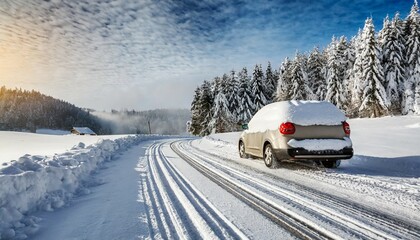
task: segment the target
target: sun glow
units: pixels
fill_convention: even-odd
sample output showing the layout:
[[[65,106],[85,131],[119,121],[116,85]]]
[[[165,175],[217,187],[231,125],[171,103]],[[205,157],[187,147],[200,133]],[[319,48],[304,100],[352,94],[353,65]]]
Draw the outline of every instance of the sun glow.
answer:
[[[20,38],[5,37],[0,35],[0,85],[4,85],[12,87],[19,87],[25,84],[34,81],[36,75],[40,73],[39,68],[37,71],[36,62],[40,60],[40,57],[32,46],[28,43],[23,42]]]

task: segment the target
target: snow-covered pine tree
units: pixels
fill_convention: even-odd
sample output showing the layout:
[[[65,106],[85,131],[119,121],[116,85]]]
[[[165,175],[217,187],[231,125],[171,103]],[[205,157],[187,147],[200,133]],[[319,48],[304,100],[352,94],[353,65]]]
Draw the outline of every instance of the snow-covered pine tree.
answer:
[[[345,70],[344,79],[344,84],[345,94],[347,98],[347,99],[351,99],[351,90],[353,86],[352,77],[353,72],[353,67],[355,63],[356,57],[356,50],[354,40],[355,42],[355,38],[352,38],[346,45],[346,47],[344,59],[345,64],[344,66]],[[350,101],[347,101],[346,108],[347,106],[347,108],[346,112],[350,114],[351,110],[353,107]]]
[[[229,109],[229,104],[227,99],[223,91],[220,91],[217,95],[214,102],[212,119],[209,125],[211,130],[211,133],[218,133],[229,132],[235,129],[235,125],[236,125],[233,117]]]
[[[420,114],[420,23],[419,8],[416,0],[406,20],[406,30],[405,34],[406,38],[406,58],[407,70],[406,68],[407,79],[405,82],[405,88],[403,98],[403,114],[408,114],[415,113]]]
[[[384,21],[383,28],[380,32],[380,41],[379,43],[382,50],[382,63],[384,74],[385,83],[385,87],[388,99],[390,104],[389,109],[391,114],[401,114],[401,110],[402,94],[404,87],[404,66],[403,55],[404,57],[403,48],[404,50],[403,43],[399,41],[401,41],[401,34],[400,30],[397,25],[399,21],[399,17],[397,14],[391,22],[388,17]]]
[[[268,63],[264,80],[265,90],[265,95],[267,99],[267,103],[269,103],[273,102],[274,95],[276,88],[275,90],[276,84],[276,80],[277,80],[273,71],[272,70],[271,64],[269,61]]]
[[[348,109],[348,114],[353,117],[357,117],[359,113],[359,108],[361,103],[362,89],[363,82],[362,81],[362,73],[363,75],[362,62],[363,62],[362,55],[364,46],[363,39],[362,34],[363,36],[363,30],[359,29],[358,33],[351,41],[351,46],[354,50],[354,63],[351,70],[349,82],[349,93],[351,97],[350,105]]]
[[[289,91],[290,93],[290,100],[313,100],[316,98],[313,93],[310,87],[309,87],[307,71],[306,73],[305,68],[307,60],[305,55],[298,53],[296,53],[295,59],[291,63],[291,67],[290,65],[291,70],[290,74],[291,78],[291,83]]]
[[[387,113],[389,104],[387,98],[385,89],[383,85],[383,78],[384,80],[383,70],[380,61],[380,50],[376,41],[374,27],[372,18],[368,18],[365,23],[365,26],[363,32],[364,51],[362,53],[362,65],[363,73],[362,71],[363,91],[361,98],[361,105],[359,109],[360,115],[362,117],[377,117],[382,116]]]
[[[214,101],[214,99],[212,95],[211,84],[210,82],[206,81],[205,80],[201,87],[200,99],[199,100],[198,106],[200,110],[200,114],[202,118],[201,125],[201,131],[199,135],[201,136],[205,136],[210,134],[211,132],[210,123],[212,120],[213,114],[212,109]]]
[[[202,129],[201,123],[203,122],[203,121],[200,108],[199,107],[199,103],[201,95],[201,91],[200,87],[197,87],[197,88],[194,95],[193,100],[191,104],[191,121],[189,127],[188,132],[194,135],[199,135]]]
[[[253,103],[250,96],[251,94],[250,79],[248,75],[247,68],[245,67],[238,73],[239,83],[238,94],[239,104],[237,109],[238,123],[238,124],[242,124],[247,123],[249,122],[252,116],[251,110],[254,109]]]
[[[276,93],[275,100],[276,101],[283,101],[290,100],[291,95],[290,91],[291,85],[291,69],[292,63],[287,57],[282,63],[280,67],[278,80]]]
[[[235,120],[236,122],[237,120],[237,110],[239,106],[239,100],[238,93],[239,87],[238,78],[235,71],[233,70],[232,70],[229,75],[229,79],[225,93],[227,99],[229,104],[229,109],[233,116]]]
[[[264,106],[267,104],[267,99],[265,95],[264,78],[264,73],[263,73],[261,65],[257,64],[254,69],[253,75],[251,81],[251,97],[253,101],[253,107],[254,107],[251,112],[252,114],[253,115]]]
[[[222,78],[219,77],[215,77],[211,83],[210,84],[210,88],[212,97],[214,100],[217,95],[222,89]]]
[[[349,107],[348,104],[348,95],[346,87],[346,83],[345,74],[347,65],[346,58],[346,53],[347,45],[345,37],[341,37],[338,41],[334,36],[332,42],[329,46],[327,50],[328,59],[327,68],[327,92],[325,100],[330,102],[334,104],[343,111],[347,111]]]
[[[230,86],[229,87],[230,82],[230,78],[229,78],[228,74],[224,73],[226,74],[223,74],[221,80],[220,89],[225,95],[226,96],[227,96]]]
[[[275,102],[276,100],[277,93],[277,89],[280,76],[280,71],[281,67],[278,67],[280,68],[274,70],[273,74],[274,88],[274,92],[272,96],[272,102]]]
[[[326,93],[326,78],[325,80],[326,63],[327,63],[325,55],[321,52],[320,52],[318,47],[315,47],[309,55],[308,60],[308,79],[309,85],[312,91],[315,95],[317,100],[324,100]]]

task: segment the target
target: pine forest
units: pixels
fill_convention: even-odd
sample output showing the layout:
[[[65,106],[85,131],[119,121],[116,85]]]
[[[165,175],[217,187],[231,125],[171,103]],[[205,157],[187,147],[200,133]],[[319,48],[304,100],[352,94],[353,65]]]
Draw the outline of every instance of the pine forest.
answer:
[[[40,128],[57,129],[70,131],[73,127],[78,126],[88,127],[98,134],[109,134],[110,130],[102,127],[98,118],[91,115],[89,111],[77,107],[69,103],[42,94],[36,91],[29,91],[17,89],[12,90],[2,86],[0,89],[0,130],[28,131],[33,132]]]

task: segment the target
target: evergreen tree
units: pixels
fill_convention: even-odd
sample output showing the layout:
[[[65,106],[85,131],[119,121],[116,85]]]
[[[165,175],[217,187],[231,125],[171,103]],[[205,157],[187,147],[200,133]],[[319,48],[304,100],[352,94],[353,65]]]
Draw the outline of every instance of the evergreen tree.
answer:
[[[220,86],[220,91],[226,96],[227,96],[229,91],[230,91],[231,88],[230,83],[230,78],[227,73],[223,74],[220,82],[221,83]],[[215,98],[217,95],[216,93]]]
[[[360,104],[361,104],[362,88],[361,86],[363,85],[362,78],[363,70],[362,66],[363,61],[362,57],[363,57],[364,46],[363,39],[363,33],[361,29],[359,29],[358,34],[353,38],[351,42],[351,46],[354,51],[354,63],[352,69],[351,67],[351,72],[349,82],[349,91],[351,98],[351,107],[349,107],[349,111],[350,115],[354,116],[358,116],[359,112],[358,112]]]
[[[382,63],[384,74],[386,92],[390,103],[389,109],[391,113],[396,114],[401,114],[401,107],[404,78],[403,43],[399,41],[403,38],[400,37],[402,33],[397,26],[399,19],[398,15],[396,15],[392,22],[387,17],[384,21],[383,28],[380,33],[380,45],[382,49]]]
[[[196,91],[195,89],[195,92],[193,100],[191,104],[191,121],[189,127],[188,132],[194,135],[198,135],[201,133],[202,129],[201,123],[203,122],[202,116],[201,115],[201,111],[199,107],[199,103],[201,95],[201,91],[200,87],[197,87]]]
[[[385,89],[383,85],[383,79],[384,79],[382,67],[380,63],[380,51],[376,42],[373,22],[371,18],[368,18],[365,23],[363,34],[363,41],[365,44],[364,50],[362,54],[362,66],[363,72],[362,76],[363,86],[363,92],[361,98],[361,105],[359,109],[360,115],[363,117],[377,117],[382,116],[387,113],[388,106],[388,102]]]
[[[223,86],[222,79],[223,78],[217,77],[216,76],[210,84],[210,88],[212,99],[216,99],[215,98],[220,91],[222,91]]]
[[[278,101],[286,101],[291,99],[291,95],[290,90],[292,84],[291,75],[291,70],[292,64],[291,62],[287,57],[282,64],[280,68],[278,81],[275,100]]]
[[[217,95],[214,102],[214,106],[213,108],[214,110],[211,122],[209,124],[212,133],[218,133],[229,132],[233,130],[235,125],[234,119],[228,107],[230,105],[229,104],[224,93],[222,91],[217,94]]]
[[[264,76],[261,65],[257,64],[254,69],[253,76],[251,80],[251,89],[252,93],[251,98],[252,96],[253,104],[252,115],[253,115],[264,106],[267,104],[267,99],[265,95],[265,90],[263,82],[264,80]]]
[[[229,105],[229,109],[232,114],[233,117],[236,121],[237,117],[237,110],[239,106],[239,98],[238,94],[239,88],[238,78],[234,70],[233,69],[230,73],[229,79],[226,90],[226,95]]]
[[[239,124],[248,123],[250,120],[252,116],[252,109],[254,109],[253,103],[251,99],[251,94],[250,79],[247,72],[247,69],[244,67],[238,75],[239,80],[238,97],[239,101],[239,105],[237,109],[237,114],[238,118],[237,120]]]
[[[346,49],[347,47],[345,38],[341,36],[340,40],[333,39],[327,51],[328,56],[327,75],[327,92],[325,100],[332,103],[344,111],[348,111],[348,95],[346,85],[347,87],[345,76],[346,68],[347,64],[346,59]]]
[[[294,60],[291,64],[290,69],[291,67],[291,83],[289,91],[290,93],[290,100],[313,100],[315,97],[311,90],[309,86],[307,74],[304,67],[306,64],[306,56],[301,54],[297,53]]]
[[[273,102],[274,95],[276,86],[276,77],[272,70],[271,64],[269,61],[267,67],[266,71],[264,84],[265,86],[265,95],[267,99],[268,104],[269,103]]]
[[[406,71],[407,75],[407,79],[405,83],[405,89],[403,97],[403,114],[420,113],[420,25],[419,8],[416,1],[412,7],[409,15],[406,20],[406,57],[407,69]]]
[[[211,123],[213,115],[212,108],[214,100],[214,99],[212,95],[211,85],[208,81],[204,81],[204,82],[201,87],[200,99],[199,100],[198,104],[200,111],[200,115],[202,120],[200,124],[201,124],[201,131],[199,135],[201,136],[205,136],[210,134],[211,132],[210,121]]]
[[[278,84],[280,76],[280,72],[281,66],[279,69],[275,69],[273,73],[274,89],[274,91],[272,97],[272,102],[277,101],[276,99],[277,93]]]
[[[318,47],[313,49],[308,58],[308,79],[309,85],[312,91],[315,95],[317,100],[324,100],[326,95],[326,77],[325,79],[326,71],[326,57],[320,52]]]
[[[345,44],[344,64],[343,66],[345,70],[344,77],[344,85],[345,95],[348,100],[347,99],[346,107],[346,111],[349,115],[353,108],[349,99],[351,99],[352,93],[353,81],[352,77],[353,73],[353,67],[355,63],[356,57],[355,38],[352,38],[350,41]]]

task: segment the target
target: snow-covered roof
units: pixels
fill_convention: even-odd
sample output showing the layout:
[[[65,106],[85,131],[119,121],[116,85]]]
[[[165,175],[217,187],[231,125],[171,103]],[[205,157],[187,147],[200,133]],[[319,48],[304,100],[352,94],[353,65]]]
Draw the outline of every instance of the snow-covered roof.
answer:
[[[323,101],[305,101],[294,100],[290,101],[277,102],[267,105],[258,111],[249,123],[249,131],[261,131],[277,129],[282,122],[291,122],[295,124],[303,126],[314,125],[339,125],[347,119],[344,113],[331,103]]]
[[[73,131],[74,130],[81,134],[95,134],[93,135],[97,134],[90,129],[91,128],[85,127],[73,127]]]

